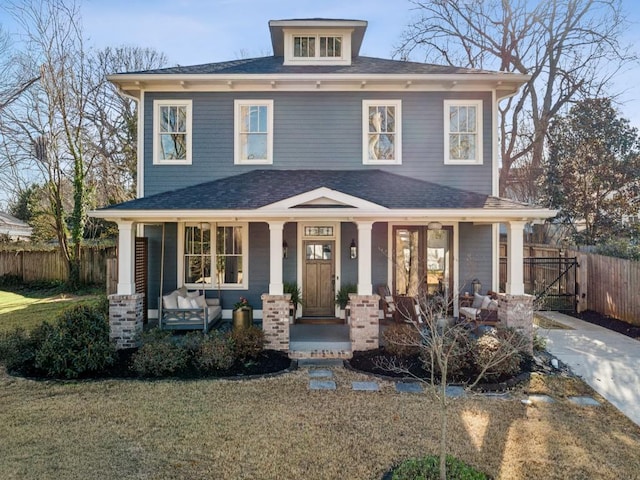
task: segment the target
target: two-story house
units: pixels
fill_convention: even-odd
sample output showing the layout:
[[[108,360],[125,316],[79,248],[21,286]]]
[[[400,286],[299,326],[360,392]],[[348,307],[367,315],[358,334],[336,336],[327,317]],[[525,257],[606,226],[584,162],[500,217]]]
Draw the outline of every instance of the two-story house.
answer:
[[[92,212],[93,216],[115,221],[119,229],[119,274],[117,298],[125,302],[135,293],[133,249],[135,236],[148,237],[149,277],[146,293],[152,317],[160,295],[181,286],[205,290],[208,297],[221,297],[224,317],[240,296],[247,298],[270,336],[270,345],[287,350],[288,322],[282,284],[296,281],[304,300],[297,315],[327,317],[336,315],[335,293],[343,284],[357,284],[357,294],[352,303],[352,324],[371,322],[373,308],[377,329],[378,285],[387,285],[394,295],[413,295],[422,287],[456,299],[458,292],[471,291],[471,279],[479,279],[484,289],[498,289],[499,261],[499,223],[506,224],[510,241],[507,295],[522,296],[522,233],[525,222],[554,216],[554,212],[498,198],[498,102],[516,93],[527,76],[359,56],[368,22],[357,20],[302,19],[269,21],[274,56],[109,75],[122,94],[138,100],[138,199]],[[370,337],[366,346],[378,345]]]

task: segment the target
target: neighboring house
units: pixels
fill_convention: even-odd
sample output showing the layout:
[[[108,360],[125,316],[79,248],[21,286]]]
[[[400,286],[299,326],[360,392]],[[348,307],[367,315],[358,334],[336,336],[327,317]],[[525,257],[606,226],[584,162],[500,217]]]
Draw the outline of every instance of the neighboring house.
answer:
[[[0,235],[7,236],[13,241],[20,241],[18,240],[26,241],[30,240],[32,233],[32,227],[20,220],[8,214],[0,212]]]
[[[147,291],[150,313],[154,315],[159,294],[181,287],[206,289],[208,297],[222,296],[223,316],[230,317],[230,307],[243,295],[266,325],[279,316],[284,282],[297,282],[305,300],[298,315],[336,316],[335,293],[344,284],[357,283],[358,299],[369,299],[378,311],[378,285],[388,285],[392,293],[413,295],[422,285],[456,299],[458,292],[471,290],[471,279],[480,279],[484,289],[499,288],[499,223],[506,223],[511,242],[509,294],[522,295],[522,231],[526,222],[553,216],[555,212],[498,198],[498,101],[516,93],[528,76],[366,57],[359,54],[368,22],[355,20],[306,19],[269,21],[274,56],[117,74],[108,77],[122,93],[139,101],[138,199],[92,212],[93,216],[117,221],[120,233],[118,294],[124,296],[134,293],[133,241],[137,234],[149,238],[149,283]]]

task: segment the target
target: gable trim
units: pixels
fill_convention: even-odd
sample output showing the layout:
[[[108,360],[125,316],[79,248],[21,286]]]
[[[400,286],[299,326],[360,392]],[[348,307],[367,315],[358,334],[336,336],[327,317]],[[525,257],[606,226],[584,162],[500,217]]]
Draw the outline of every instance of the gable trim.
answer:
[[[324,187],[321,187],[301,194],[295,195],[286,199],[266,205],[256,210],[256,212],[264,213],[268,213],[276,211],[280,212],[284,210],[292,209],[298,207],[304,207],[305,204],[312,205],[323,199],[328,199],[334,205],[341,205],[345,208],[357,210],[363,210],[369,213],[374,212],[384,212],[390,210],[385,207],[379,205],[362,199],[357,197]]]

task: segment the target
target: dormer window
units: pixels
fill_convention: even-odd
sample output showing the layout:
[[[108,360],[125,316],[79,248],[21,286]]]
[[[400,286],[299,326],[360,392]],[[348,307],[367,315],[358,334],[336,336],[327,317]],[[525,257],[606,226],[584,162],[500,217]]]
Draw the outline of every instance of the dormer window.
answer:
[[[349,65],[351,61],[351,30],[335,31],[326,31],[328,30],[314,32],[310,30],[291,30],[285,29],[284,34],[284,43],[285,65],[312,65],[316,64],[329,65]]]
[[[320,36],[294,36],[293,39],[294,46],[293,51],[293,56],[297,58],[342,58],[342,36]],[[318,43],[319,48],[315,48]]]

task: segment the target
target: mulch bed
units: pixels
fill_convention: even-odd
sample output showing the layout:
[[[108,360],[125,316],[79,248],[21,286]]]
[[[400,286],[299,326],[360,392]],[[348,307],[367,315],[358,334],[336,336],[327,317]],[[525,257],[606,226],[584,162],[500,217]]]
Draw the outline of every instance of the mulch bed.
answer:
[[[382,347],[374,350],[364,351],[357,351],[353,353],[353,358],[345,362],[345,366],[353,370],[371,374],[390,380],[403,379],[423,379],[430,381],[431,376],[430,372],[423,368],[422,363],[418,355],[402,358],[394,357]],[[504,375],[490,381],[483,381],[476,388],[483,391],[490,391],[505,390],[526,379],[531,372],[542,370],[538,359],[526,358],[521,362],[521,372],[515,376]],[[476,379],[473,371],[469,370],[459,375],[449,377],[448,384],[469,384]],[[410,373],[393,371],[381,367],[385,361],[395,361]]]
[[[594,311],[589,310],[579,313],[570,313],[570,315],[590,323],[595,324],[622,334],[640,341],[640,327],[632,325],[628,323],[609,316],[604,315]]]

